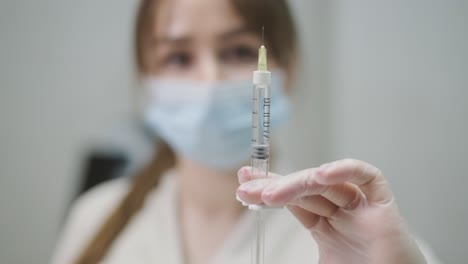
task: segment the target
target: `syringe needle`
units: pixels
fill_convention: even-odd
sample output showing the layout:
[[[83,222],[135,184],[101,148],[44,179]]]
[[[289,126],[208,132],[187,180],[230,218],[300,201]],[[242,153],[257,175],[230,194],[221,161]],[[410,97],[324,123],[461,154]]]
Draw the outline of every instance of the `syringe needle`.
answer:
[[[264,46],[264,26],[262,26],[262,46]]]

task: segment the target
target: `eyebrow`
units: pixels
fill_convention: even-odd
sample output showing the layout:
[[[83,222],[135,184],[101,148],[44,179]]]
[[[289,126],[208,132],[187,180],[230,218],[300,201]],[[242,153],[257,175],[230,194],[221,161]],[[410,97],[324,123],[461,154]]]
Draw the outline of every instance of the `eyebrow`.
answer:
[[[253,31],[248,29],[245,27],[239,27],[241,28],[237,28],[224,33],[219,36],[218,39],[221,40],[225,41],[236,37],[240,35],[246,34],[250,34],[254,33]]]
[[[185,45],[191,42],[192,40],[192,38],[188,37],[155,37],[152,39],[152,43],[153,45],[158,44],[166,44],[181,45]]]
[[[163,44],[182,45],[186,45],[193,41],[193,37],[188,36],[186,37],[157,37],[153,38],[152,43],[157,44]],[[223,41],[227,41],[240,35],[253,33],[254,32],[250,30],[245,27],[241,27],[230,30],[221,34],[217,37],[217,39]]]

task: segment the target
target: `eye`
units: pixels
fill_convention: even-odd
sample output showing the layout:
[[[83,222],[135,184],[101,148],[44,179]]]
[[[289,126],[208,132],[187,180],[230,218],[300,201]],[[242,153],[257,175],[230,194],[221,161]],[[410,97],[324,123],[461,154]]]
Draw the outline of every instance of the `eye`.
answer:
[[[193,60],[192,56],[188,53],[186,52],[173,52],[166,56],[163,62],[165,67],[184,68],[189,67],[191,64]]]
[[[257,59],[257,51],[255,48],[245,45],[239,45],[227,49],[225,50],[221,53],[221,57],[225,62],[230,63],[251,63],[256,61]]]

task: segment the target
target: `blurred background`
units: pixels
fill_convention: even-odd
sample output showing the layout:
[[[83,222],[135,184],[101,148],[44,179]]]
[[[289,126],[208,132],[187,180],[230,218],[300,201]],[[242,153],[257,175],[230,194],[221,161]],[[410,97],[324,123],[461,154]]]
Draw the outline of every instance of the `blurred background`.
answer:
[[[468,179],[468,1],[460,0],[361,0],[355,1],[291,0],[300,31],[301,45],[303,49],[301,67],[293,97],[295,116],[291,126],[279,136],[283,155],[296,170],[319,165],[327,161],[349,157],[366,160],[382,169],[392,185],[403,214],[416,234],[425,239],[444,263],[466,263],[468,244],[468,199],[465,192]],[[98,162],[98,170],[106,170],[106,163],[122,164],[130,159],[141,160],[152,150],[148,143],[135,137],[129,124],[134,111],[136,82],[132,58],[132,34],[134,14],[137,1],[116,1],[0,0],[0,263],[47,263],[72,200],[84,185],[83,175],[89,175],[89,165]]]

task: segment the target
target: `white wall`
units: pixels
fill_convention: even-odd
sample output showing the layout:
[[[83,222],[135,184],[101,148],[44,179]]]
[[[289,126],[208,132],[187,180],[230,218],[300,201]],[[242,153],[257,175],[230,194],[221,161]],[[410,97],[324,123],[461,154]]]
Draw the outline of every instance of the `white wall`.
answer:
[[[98,131],[105,130],[128,112],[129,104],[129,88],[131,84],[130,37],[133,1],[117,1],[1,0],[0,5],[0,203],[0,263],[46,263],[67,206],[74,191],[82,151]]]
[[[370,161],[380,167],[391,182],[402,211],[415,231],[429,241],[436,252],[448,263],[466,263],[467,258],[468,233],[465,226],[468,221],[468,199],[465,194],[468,183],[468,32],[468,1],[440,1],[434,0],[392,1],[359,0],[333,2],[333,30],[330,75],[331,79],[331,142],[332,158],[354,157]]]
[[[332,159],[351,157],[367,160],[382,168],[391,182],[403,213],[415,231],[431,243],[435,250],[446,263],[463,263],[466,258],[467,233],[463,224],[468,222],[468,212],[464,188],[468,184],[467,121],[468,107],[465,102],[468,98],[467,31],[468,6],[466,1],[406,0],[383,1],[369,0],[349,1],[291,0],[297,13],[305,51],[297,88],[293,95],[296,113],[285,152],[292,157],[296,169],[314,166]],[[81,154],[90,141],[128,114],[133,83],[130,47],[130,37],[135,1],[65,1],[1,0],[0,5],[0,210],[0,258],[2,263],[46,263],[70,198],[76,185]]]

